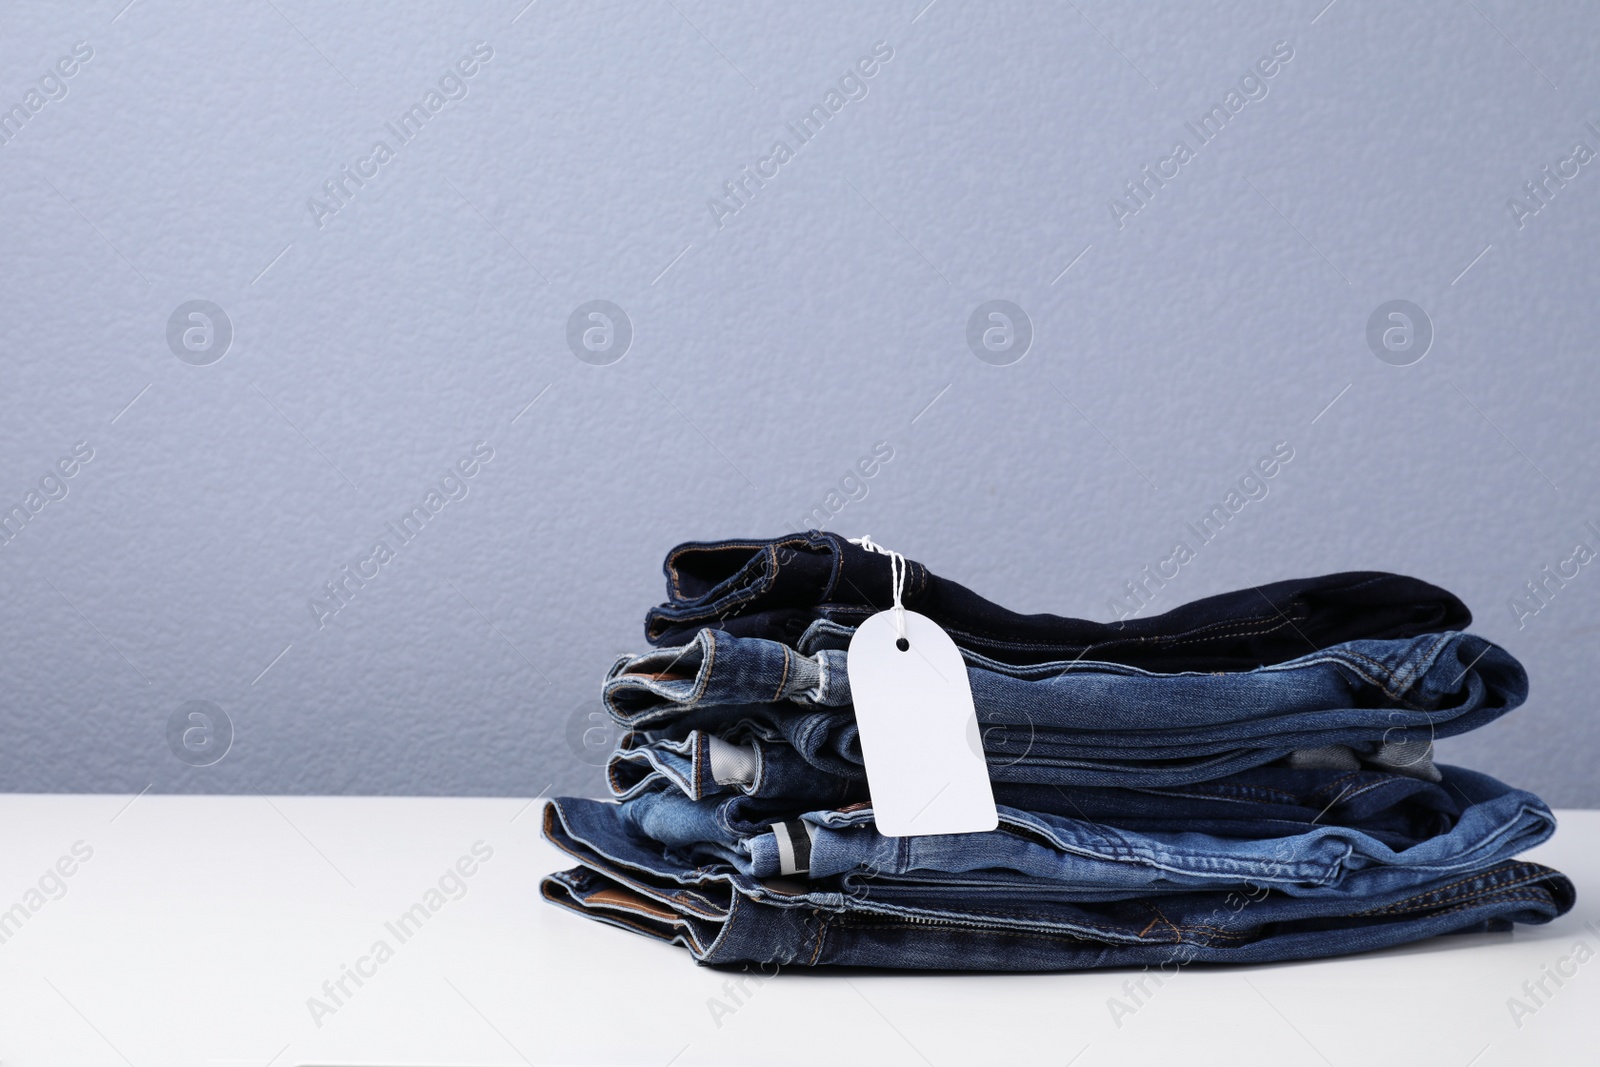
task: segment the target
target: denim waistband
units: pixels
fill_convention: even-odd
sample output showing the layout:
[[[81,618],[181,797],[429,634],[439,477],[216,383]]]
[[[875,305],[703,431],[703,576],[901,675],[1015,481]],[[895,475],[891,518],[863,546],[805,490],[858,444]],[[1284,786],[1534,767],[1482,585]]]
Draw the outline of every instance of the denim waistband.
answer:
[[[1472,619],[1464,604],[1448,592],[1418,579],[1380,572],[1352,572],[1275,582],[1196,600],[1162,614],[1103,623],[1046,614],[1023,615],[1007,610],[908,560],[904,605],[937,621],[961,646],[1007,662],[1023,664],[1079,657],[1139,665],[1158,670],[1246,669],[1355,639],[1398,638],[1467,627]],[[893,600],[888,560],[834,534],[814,531],[775,538],[683,543],[670,551],[664,562],[669,600],[647,614],[646,635],[651,644],[679,644],[706,625],[739,635],[791,641],[814,619],[824,618],[855,625]]]
[[[607,923],[686,946],[699,962],[870,966],[919,969],[1044,970],[1193,962],[1261,962],[1328,956],[1379,948],[1450,932],[1508,928],[1512,922],[1543,924],[1571,909],[1575,892],[1566,876],[1535,863],[1507,861],[1364,899],[1294,898],[1270,889],[1191,893],[1102,903],[1012,899],[1000,895],[942,894],[909,884],[889,893],[846,892],[779,879],[756,880],[722,864],[683,865],[621,824],[617,805],[557,799],[545,809],[545,835],[583,866],[547,877],[540,887],[546,899]]]

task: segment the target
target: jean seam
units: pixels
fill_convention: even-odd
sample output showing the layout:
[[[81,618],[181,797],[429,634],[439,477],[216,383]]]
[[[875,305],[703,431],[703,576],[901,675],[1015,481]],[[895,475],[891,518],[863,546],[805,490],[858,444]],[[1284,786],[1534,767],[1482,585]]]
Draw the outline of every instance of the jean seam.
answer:
[[[698,706],[703,698],[713,675],[716,645],[715,631],[702,630],[699,639],[703,639],[705,650],[704,658],[698,673],[696,684],[689,705]]]
[[[1429,916],[1443,915],[1486,904],[1519,901],[1538,903],[1553,902],[1553,896],[1548,891],[1541,893],[1528,892],[1518,893],[1510,891],[1516,887],[1507,887],[1472,896],[1461,902],[1447,907],[1436,909],[1413,909]],[[1386,914],[1386,911],[1357,913],[1361,916]]]
[[[761,746],[754,738],[750,742],[750,747],[754,755],[756,765],[751,782],[745,791],[748,796],[759,797],[766,783],[767,763]]]
[[[771,703],[780,703],[784,698],[785,688],[790,669],[790,656],[794,653],[787,645],[781,645],[783,662],[779,680],[774,695],[771,699]]]
[[[1231,637],[1246,636],[1267,633],[1298,621],[1305,621],[1306,615],[1293,617],[1250,616],[1204,624],[1179,634],[1121,638],[1115,637],[1082,643],[1081,647],[1087,650],[1121,646],[1140,646],[1157,645],[1165,647],[1174,647],[1211,640],[1218,635],[1207,632],[1227,627],[1240,627],[1224,635]],[[956,632],[989,640],[1015,648],[1026,649],[1055,649],[1063,647],[1060,642],[1022,642],[1008,641],[1005,635],[982,629],[964,627]],[[1256,629],[1246,630],[1245,626],[1256,626]]]
[[[1320,661],[1343,667],[1378,689],[1390,700],[1408,710],[1426,713],[1431,710],[1406,698],[1404,688],[1396,688],[1394,672],[1382,663],[1363,654],[1345,650],[1334,651],[1330,650],[1320,657]],[[1371,670],[1363,669],[1357,662],[1368,665]]]
[[[820,957],[830,921],[830,917],[822,915],[819,909],[813,909],[813,916],[818,919],[818,926],[815,946],[807,965],[814,966]]]
[[[1438,640],[1424,652],[1411,654],[1404,674],[1397,675],[1395,670],[1361,653],[1346,650],[1330,651],[1328,658],[1345,662],[1349,668],[1359,674],[1366,675],[1350,661],[1358,660],[1371,666],[1374,672],[1381,674],[1386,680],[1368,679],[1380,687],[1386,696],[1398,703],[1413,710],[1424,711],[1428,710],[1419,703],[1408,700],[1405,695],[1414,685],[1414,679],[1429,667],[1436,658],[1439,650],[1454,634],[1440,635]]]
[[[620,915],[615,913],[619,908],[616,904],[603,909],[589,905],[569,892],[578,911],[593,914],[598,912],[604,921],[622,925],[655,939],[670,944],[677,940],[675,929],[674,936],[663,938],[659,932],[648,927],[633,918],[638,913],[623,911]],[[664,922],[676,928],[679,922],[657,919],[658,922]],[[546,891],[543,895],[548,900],[552,899]]]
[[[671,582],[671,590],[674,595],[681,595],[681,585],[677,562],[681,555],[691,551],[702,550],[706,544],[701,542],[693,542],[683,545],[677,546],[669,552],[666,562]],[[759,549],[770,547],[769,543],[760,541],[742,542],[716,542],[717,550],[746,548],[751,549]]]
[[[709,736],[701,731],[692,731],[695,735],[694,755],[692,759],[691,768],[695,794],[693,798],[698,801],[704,798],[705,794],[704,778],[707,771],[706,765],[709,761]]]
[[[1146,937],[1151,929],[1159,922],[1172,930],[1175,936],[1182,940],[1182,933],[1176,925],[1172,923],[1154,903],[1145,905],[1158,916],[1137,935],[1142,939]]]
[[[1055,921],[1043,915],[1031,914],[1019,914],[1015,912],[998,912],[977,908],[966,908],[959,914],[1006,920],[1014,920],[1018,919],[1045,922]],[[1135,936],[1125,927],[1113,926],[1082,919],[1075,920],[1075,925],[1099,931],[1105,934],[1124,937]],[[913,926],[921,925],[914,920],[908,919],[907,923]],[[959,922],[959,919],[935,921]]]
[[[1101,948],[1108,947],[1106,942],[1069,934],[1053,934],[1037,931],[1008,928],[1000,928],[998,932],[1008,937],[1027,938],[1037,940],[1057,941]],[[907,931],[926,930],[924,925],[911,920],[905,920],[900,922],[850,923],[850,929]]]
[[[831,598],[842,574],[844,552],[843,547],[836,535],[824,533],[824,539],[828,541],[831,550],[832,564],[828,580],[822,593],[821,599],[826,600]]]
[[[1334,798],[1329,805],[1358,797],[1371,790],[1387,784],[1388,779],[1380,779],[1358,787],[1347,795],[1340,787],[1350,780],[1359,778],[1370,772],[1363,770],[1355,770],[1332,780],[1312,791],[1310,796],[1319,801],[1330,793],[1335,793]]]
[[[1403,686],[1403,691],[1409,691],[1415,684],[1414,679],[1420,677],[1427,669],[1431,668],[1441,650],[1455,635],[1451,633],[1445,633],[1422,656],[1417,658],[1408,672],[1396,681],[1396,686]]]
[[[1377,915],[1408,909],[1414,902],[1449,891],[1483,876],[1484,872],[1479,872],[1446,886],[1437,888],[1392,904],[1358,913],[1360,915]],[[1472,899],[1476,897],[1515,888],[1547,877],[1547,872],[1535,872],[1530,870],[1527,874],[1516,878],[1502,886],[1497,885],[1469,894],[1466,899]]]

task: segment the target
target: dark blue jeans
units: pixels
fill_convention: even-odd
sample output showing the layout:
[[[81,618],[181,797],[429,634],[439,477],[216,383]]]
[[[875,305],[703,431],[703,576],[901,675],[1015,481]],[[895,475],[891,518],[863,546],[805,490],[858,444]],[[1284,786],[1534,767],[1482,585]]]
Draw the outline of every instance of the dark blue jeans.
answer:
[[[1265,886],[1093,903],[1030,892],[1018,896],[1003,886],[950,886],[934,879],[835,888],[780,879],[758,880],[724,864],[685,865],[627,827],[616,805],[558,799],[545,809],[545,835],[582,865],[547,877],[540,886],[545,898],[597,920],[684,946],[702,963],[871,966],[891,968],[1031,971],[1143,965],[1180,967],[1191,962],[1264,962],[1340,955],[1405,943],[1444,933],[1510,929],[1512,922],[1541,924],[1567,912],[1575,899],[1566,876],[1538,864],[1509,860],[1357,900],[1338,897],[1293,897]]]
[[[903,605],[928,616],[948,631],[959,646],[1007,663],[1026,664],[1082,658],[1129,664],[1157,671],[1246,669],[1298,656],[1350,640],[1400,638],[1468,627],[1472,615],[1456,596],[1418,579],[1380,572],[1354,572],[1276,582],[1196,600],[1159,615],[1103,623],[1045,614],[1023,615],[1005,609],[909,560]],[[834,534],[814,531],[779,538],[685,543],[670,551],[664,563],[669,600],[647,613],[646,636],[653,645],[685,644],[704,626],[736,635],[793,642],[818,618],[854,625],[892,604],[889,558],[863,549]]]

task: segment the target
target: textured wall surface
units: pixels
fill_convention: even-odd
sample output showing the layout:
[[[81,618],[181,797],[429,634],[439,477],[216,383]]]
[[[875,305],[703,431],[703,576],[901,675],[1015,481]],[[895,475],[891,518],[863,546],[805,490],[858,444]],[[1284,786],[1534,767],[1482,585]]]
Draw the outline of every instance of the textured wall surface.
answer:
[[[518,794],[599,789],[588,711],[613,655],[642,647],[641,613],[661,596],[660,557],[680,539],[780,533],[808,521],[875,538],[1011,607],[1105,618],[1282,577],[1364,567],[1414,573],[1458,592],[1534,678],[1527,707],[1443,752],[1569,805],[1600,805],[1592,655],[1600,628],[1600,524],[1594,248],[1600,237],[1600,9],[1494,0],[1405,4],[894,3],[767,6],[712,2],[348,5],[113,1],[9,10],[0,46],[0,260],[6,293],[0,323],[0,506],[12,513],[0,549],[0,788],[23,790]],[[1123,593],[1280,443],[1293,458],[1143,607]],[[868,480],[846,478],[876,448],[893,454]]]

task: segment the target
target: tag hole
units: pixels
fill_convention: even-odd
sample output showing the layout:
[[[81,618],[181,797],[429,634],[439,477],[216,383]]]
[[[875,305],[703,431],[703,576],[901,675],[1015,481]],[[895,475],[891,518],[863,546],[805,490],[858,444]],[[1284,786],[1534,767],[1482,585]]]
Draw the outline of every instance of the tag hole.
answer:
[[[896,645],[897,649],[903,652],[908,651],[910,646],[908,639],[901,637],[896,640]]]

